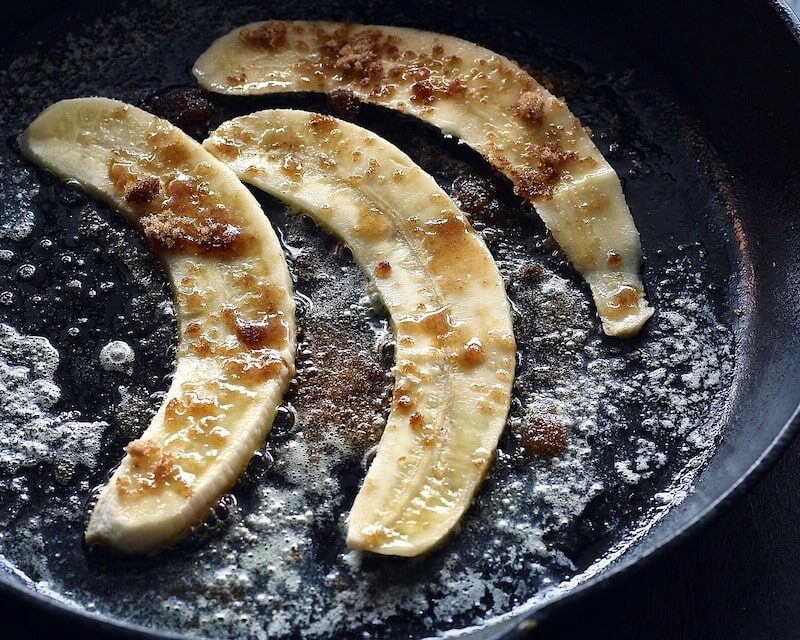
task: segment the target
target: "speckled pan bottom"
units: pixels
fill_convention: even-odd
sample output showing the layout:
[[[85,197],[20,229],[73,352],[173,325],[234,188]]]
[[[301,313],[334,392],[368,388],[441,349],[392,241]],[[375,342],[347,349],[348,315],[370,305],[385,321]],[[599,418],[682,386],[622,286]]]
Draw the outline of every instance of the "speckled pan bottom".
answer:
[[[95,9],[47,18],[22,57],[11,46],[1,55],[0,88],[7,99],[0,114],[0,129],[8,141],[0,157],[0,554],[36,585],[83,608],[155,628],[215,637],[413,638],[483,623],[531,600],[551,596],[564,580],[590,572],[682,497],[703,460],[711,454],[734,378],[737,266],[723,199],[696,159],[709,157],[701,139],[654,76],[623,59],[553,44],[545,24],[527,32],[523,20],[442,12],[423,23],[368,3],[345,13],[333,3],[317,3],[312,16],[294,1],[274,9],[206,0],[188,10],[173,1],[125,3],[111,15]],[[301,338],[297,381],[267,443],[235,490],[188,540],[154,560],[129,561],[86,552],[81,543],[87,501],[120,457],[122,444],[143,430],[167,387],[174,354],[175,322],[164,275],[141,241],[112,211],[22,161],[13,139],[38,112],[58,98],[99,94],[141,104],[172,85],[192,85],[187,69],[212,38],[238,24],[266,17],[332,17],[424,26],[473,39],[551,76],[619,172],[644,241],[647,291],[659,311],[639,339],[622,342],[601,335],[585,287],[561,258],[536,217],[476,155],[410,119],[375,108],[361,108],[357,121],[397,144],[433,175],[464,209],[498,261],[514,306],[520,355],[511,419],[491,474],[458,534],[440,550],[416,561],[363,557],[344,547],[344,519],[388,410],[392,347],[385,317],[348,253],[307,220],[258,194],[272,223],[280,230],[296,281]],[[216,109],[212,123],[272,105],[327,110],[323,97],[295,96],[253,100],[210,97]],[[553,458],[536,442],[543,429],[569,433],[567,450]]]

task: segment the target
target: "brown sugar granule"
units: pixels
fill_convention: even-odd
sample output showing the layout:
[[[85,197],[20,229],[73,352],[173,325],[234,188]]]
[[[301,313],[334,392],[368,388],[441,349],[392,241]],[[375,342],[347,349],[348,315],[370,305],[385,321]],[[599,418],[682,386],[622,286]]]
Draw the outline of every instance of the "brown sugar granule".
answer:
[[[381,57],[395,58],[397,54],[397,38],[385,35],[377,29],[365,29],[349,37],[349,29],[346,25],[332,34],[331,38],[324,43],[322,49],[323,54],[332,62],[333,67],[349,80],[358,80],[362,86],[366,86],[373,82],[380,80],[385,75]]]
[[[138,205],[148,204],[153,201],[160,190],[160,180],[156,177],[149,177],[147,178],[139,179],[134,182],[129,184],[125,189],[125,201],[131,204]]]
[[[239,38],[245,43],[249,45],[268,50],[275,50],[286,45],[287,39],[286,37],[287,33],[286,25],[279,21],[267,21],[253,29],[244,29],[240,31]]]
[[[330,93],[327,98],[327,105],[331,112],[338,118],[348,121],[354,121],[358,116],[360,109],[361,102],[351,91],[340,89]]]
[[[384,278],[388,277],[391,273],[392,269],[391,264],[387,261],[380,261],[376,266],[374,270],[375,276],[379,278]]]
[[[516,113],[524,120],[538,126],[543,123],[544,115],[544,101],[542,95],[538,92],[529,91],[521,94],[515,106]]]
[[[541,264],[534,262],[527,262],[520,266],[518,273],[520,277],[526,280],[535,281],[540,279],[544,273],[544,269]]]
[[[368,79],[382,75],[383,65],[378,59],[378,51],[382,36],[377,30],[365,30],[356,35],[346,44],[339,49],[338,56],[335,63],[337,69],[357,78]]]
[[[309,126],[314,133],[322,133],[331,131],[334,127],[336,123],[335,119],[330,116],[316,113],[312,113],[309,117]]]
[[[241,229],[235,225],[209,220],[200,220],[187,216],[175,215],[170,209],[141,218],[142,227],[146,237],[156,249],[178,251],[190,249],[205,253],[221,252],[226,253],[236,251],[241,243],[242,237]]]
[[[538,164],[534,167],[515,172],[515,191],[520,195],[527,198],[551,197],[554,189],[561,178],[564,170],[571,162],[578,160],[578,155],[571,151],[564,151],[561,145],[557,140],[546,144],[539,149]]]
[[[305,435],[309,440],[324,447],[332,438],[344,440],[352,446],[364,450],[378,442],[383,431],[391,400],[392,383],[373,348],[373,342],[346,324],[311,316],[304,321],[304,339],[300,346],[297,367],[298,393],[291,401],[301,416]],[[305,352],[311,354],[310,361],[301,355]]]
[[[558,456],[564,452],[569,442],[569,428],[564,418],[554,410],[537,406],[530,409],[521,427],[521,441],[526,450],[537,455],[552,457]]]
[[[420,413],[416,412],[410,416],[409,421],[410,427],[416,431],[421,429],[424,423],[423,417]]]

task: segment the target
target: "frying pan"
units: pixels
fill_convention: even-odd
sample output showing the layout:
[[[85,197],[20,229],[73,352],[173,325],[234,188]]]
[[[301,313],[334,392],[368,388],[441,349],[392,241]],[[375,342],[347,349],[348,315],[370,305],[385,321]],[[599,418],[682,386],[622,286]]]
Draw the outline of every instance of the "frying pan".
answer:
[[[465,5],[408,0],[401,2],[355,2],[342,8],[333,3],[256,3],[244,11],[254,19],[268,17],[359,19],[365,22],[412,25],[469,37],[514,56],[520,51],[503,51],[502,29],[514,28],[529,39],[531,48],[544,41],[565,55],[576,49],[598,69],[633,69],[633,83],[665,85],[677,100],[675,107],[658,105],[661,127],[685,146],[681,176],[711,170],[710,188],[681,184],[691,196],[679,208],[659,207],[659,216],[645,217],[634,199],[632,208],[642,231],[648,271],[658,261],[658,248],[676,247],[688,237],[712,248],[708,255],[724,286],[725,303],[738,312],[729,319],[737,338],[736,368],[730,397],[721,416],[721,438],[684,499],[647,526],[614,560],[550,599],[472,632],[474,638],[536,637],[532,622],[566,606],[579,610],[582,597],[612,580],[617,580],[701,526],[743,492],[781,452],[797,431],[800,388],[800,241],[796,199],[800,188],[797,89],[800,84],[800,31],[786,9],[777,2],[732,0],[721,9],[716,3],[647,3],[630,2],[580,3],[477,2]],[[110,3],[30,1],[8,9],[1,29],[4,52],[24,52],[38,38],[72,28],[111,10]],[[90,613],[39,594],[15,574],[0,572],[1,597],[34,607],[54,620],[119,637],[154,637],[152,633],[114,618]],[[207,13],[208,33],[197,33],[195,50],[171,52],[187,65],[221,30],[227,11],[220,5]],[[113,51],[113,39],[130,35],[116,32],[97,42],[78,42],[88,54],[96,46],[100,62]],[[115,84],[98,64],[97,73],[110,88]],[[580,96],[568,92],[568,102],[580,111]],[[154,62],[153,75],[158,77],[166,64],[160,58]],[[687,117],[695,124],[688,132],[680,127]],[[164,3],[152,2],[154,21]],[[128,11],[133,3],[120,3],[115,10]],[[191,12],[194,3],[186,3],[184,11]],[[170,54],[161,48],[156,57]],[[92,56],[82,58],[90,66]]]

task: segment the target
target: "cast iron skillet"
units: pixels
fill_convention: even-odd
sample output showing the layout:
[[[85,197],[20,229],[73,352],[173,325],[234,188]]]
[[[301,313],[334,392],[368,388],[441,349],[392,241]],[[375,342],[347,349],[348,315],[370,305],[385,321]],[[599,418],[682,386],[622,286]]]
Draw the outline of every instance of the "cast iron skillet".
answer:
[[[639,2],[569,3],[570,7],[499,0],[475,3],[469,10],[478,18],[485,13],[519,16],[520,29],[535,21],[549,37],[568,47],[573,41],[600,54],[606,42],[623,43],[630,60],[641,60],[643,67],[656,69],[698,120],[703,133],[712,146],[719,171],[718,195],[724,199],[733,233],[727,250],[738,262],[738,278],[744,314],[738,325],[737,383],[726,417],[723,438],[688,497],[659,521],[612,565],[540,609],[476,632],[474,638],[535,636],[534,622],[563,607],[579,608],[585,594],[621,577],[695,530],[737,497],[772,463],[797,431],[800,392],[800,244],[796,199],[799,188],[800,132],[796,90],[800,83],[800,30],[786,9],[777,2],[736,0],[725,3],[725,11],[695,3],[648,3],[646,10]],[[145,631],[57,604],[1,575],[0,590],[5,598],[17,599],[53,618],[120,637],[151,637]],[[414,24],[423,27],[443,23],[441,3],[418,0],[369,7],[373,22]],[[29,23],[61,3],[32,0],[9,11],[1,29],[4,39],[18,37]],[[681,229],[671,229],[667,219],[657,230],[680,239]],[[323,17],[311,2],[304,18]],[[264,3],[264,17],[271,15],[269,3]],[[714,224],[708,224],[705,233],[714,235]],[[75,2],[75,12],[85,3]]]

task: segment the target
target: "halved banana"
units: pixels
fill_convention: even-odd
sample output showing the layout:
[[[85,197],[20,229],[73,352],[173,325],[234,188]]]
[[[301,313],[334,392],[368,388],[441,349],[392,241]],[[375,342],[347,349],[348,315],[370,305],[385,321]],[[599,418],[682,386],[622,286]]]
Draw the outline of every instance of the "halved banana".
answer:
[[[345,89],[363,100],[412,114],[465,141],[512,181],[518,194],[534,203],[537,211],[571,262],[588,281],[606,334],[623,337],[636,334],[654,311],[647,303],[639,273],[641,258],[640,239],[616,175],[564,102],[554,97],[512,61],[482,47],[453,37],[406,28],[295,21],[267,21],[243,26],[220,38],[196,61],[193,71],[200,84],[211,91],[234,95],[306,91],[327,93]]]
[[[342,238],[376,287],[390,314],[396,338],[395,388],[391,412],[376,456],[349,515],[347,545],[381,554],[412,556],[426,552],[447,537],[469,505],[486,472],[507,419],[516,360],[511,313],[500,274],[483,241],[435,181],[392,144],[359,127],[324,115],[290,110],[268,110],[224,122],[203,145],[232,168],[239,177],[313,217],[323,227]]]
[[[149,553],[173,543],[202,518],[225,491],[231,487],[269,431],[275,412],[294,370],[295,324],[291,281],[279,242],[256,200],[233,173],[189,137],[165,121],[122,102],[100,97],[60,101],[43,112],[27,129],[21,142],[24,155],[63,178],[77,181],[83,188],[112,205],[143,233],[162,262],[171,281],[179,322],[179,344],[174,378],[164,402],[142,437],[126,446],[127,455],[100,495],[85,533],[88,544],[107,544],[123,552]]]

